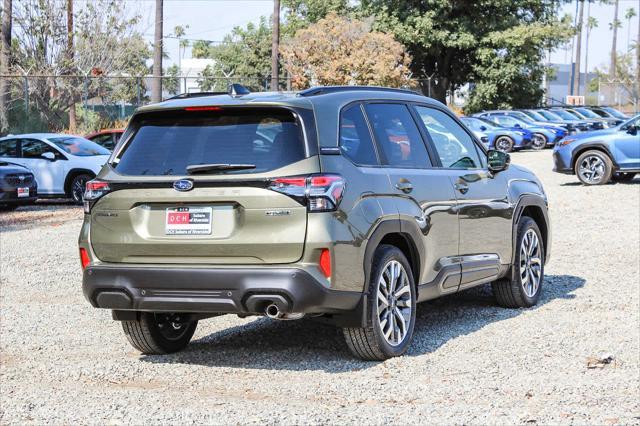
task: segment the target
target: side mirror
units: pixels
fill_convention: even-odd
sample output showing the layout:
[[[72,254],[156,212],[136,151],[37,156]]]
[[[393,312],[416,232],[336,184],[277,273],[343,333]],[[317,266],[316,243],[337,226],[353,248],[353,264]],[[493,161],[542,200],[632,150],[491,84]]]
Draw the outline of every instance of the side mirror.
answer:
[[[519,123],[515,123],[514,126],[516,128],[521,128],[521,125]]]
[[[498,172],[506,170],[510,164],[510,155],[504,152],[495,150],[489,150],[487,155],[488,161],[488,167],[489,171],[494,172]]]
[[[482,125],[481,127],[480,125],[480,130],[483,131],[487,130],[487,127]]]
[[[50,152],[46,152],[42,154],[41,157],[50,161],[56,161],[56,157],[54,153]]]
[[[638,127],[633,125],[630,126],[626,128],[626,130],[627,133],[632,135],[636,135],[638,132]]]

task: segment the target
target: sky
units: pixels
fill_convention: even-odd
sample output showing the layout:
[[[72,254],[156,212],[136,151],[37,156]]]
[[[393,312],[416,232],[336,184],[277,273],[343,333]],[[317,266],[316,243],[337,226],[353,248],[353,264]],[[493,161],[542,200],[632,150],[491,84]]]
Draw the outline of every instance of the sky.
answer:
[[[257,22],[261,16],[270,16],[273,9],[273,0],[165,0],[164,13],[164,35],[171,34],[176,25],[189,26],[185,33],[187,38],[219,41],[236,26],[245,26],[250,22]],[[593,29],[590,37],[589,64],[590,71],[597,66],[601,68],[608,63],[612,40],[612,33],[609,29],[609,23],[613,21],[614,5],[601,5],[599,1],[591,4],[591,13],[598,21],[598,27]],[[620,0],[619,17],[623,25],[618,31],[618,51],[625,51],[627,47],[627,32],[629,28],[632,42],[637,38],[640,17],[636,16],[629,24],[624,18],[624,12],[632,6],[638,15],[640,7],[640,0]],[[154,0],[128,0],[128,7],[132,13],[142,14],[141,30],[149,40],[153,40]],[[167,65],[177,62],[178,50],[178,40],[168,38],[165,42],[165,48],[170,57]],[[551,63],[571,63],[571,45],[568,50],[559,49],[551,54]],[[575,2],[564,6],[562,12],[576,16]],[[586,51],[585,45],[586,41],[583,37],[583,56]],[[587,14],[587,4],[585,4],[585,23]],[[185,57],[189,57],[190,49],[187,49]],[[582,61],[584,68],[584,55]]]

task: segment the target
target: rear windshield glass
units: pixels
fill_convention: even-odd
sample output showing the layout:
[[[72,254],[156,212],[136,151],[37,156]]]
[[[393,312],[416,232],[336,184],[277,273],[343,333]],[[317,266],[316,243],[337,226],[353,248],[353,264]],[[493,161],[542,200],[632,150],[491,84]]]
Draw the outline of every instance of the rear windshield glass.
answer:
[[[130,175],[186,175],[188,166],[205,165],[255,165],[255,168],[212,170],[203,174],[258,173],[276,169],[298,161],[305,158],[305,148],[301,126],[291,112],[283,109],[229,108],[229,109],[194,111],[177,111],[149,113],[139,117],[134,124],[134,134],[115,167],[119,173]]]
[[[91,141],[80,137],[57,137],[48,139],[67,153],[78,156],[110,155],[110,151]]]

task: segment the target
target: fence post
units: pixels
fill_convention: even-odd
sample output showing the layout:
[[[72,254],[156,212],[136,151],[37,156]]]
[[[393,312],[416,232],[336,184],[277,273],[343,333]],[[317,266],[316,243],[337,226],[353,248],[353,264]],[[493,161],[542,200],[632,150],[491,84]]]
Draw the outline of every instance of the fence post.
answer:
[[[136,81],[137,99],[137,103],[136,107],[140,107],[141,101],[141,77],[136,77]]]
[[[26,115],[28,116],[29,112],[29,86],[28,77],[24,75],[23,80],[24,100],[24,106]]]

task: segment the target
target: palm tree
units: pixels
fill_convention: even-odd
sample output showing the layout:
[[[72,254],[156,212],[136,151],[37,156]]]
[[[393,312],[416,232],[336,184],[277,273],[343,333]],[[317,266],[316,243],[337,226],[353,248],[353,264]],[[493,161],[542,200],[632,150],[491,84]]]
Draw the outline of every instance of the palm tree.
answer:
[[[579,9],[577,22],[576,27],[576,47],[575,72],[575,77],[573,81],[573,85],[571,93],[575,95],[579,95],[580,89],[580,80],[581,58],[581,51],[582,33],[583,27],[584,5],[584,0],[579,0]]]
[[[621,27],[621,23],[618,17],[619,4],[619,0],[615,0],[614,5],[615,3],[614,12],[614,17],[613,21],[609,24],[609,28],[613,31],[612,47],[611,52],[610,75],[611,80],[616,78],[616,70],[617,50],[616,46],[617,40],[617,30]]]
[[[592,29],[598,27],[598,20],[594,17],[590,16],[590,4],[589,2],[588,12],[588,16],[586,26],[587,30],[586,31],[586,38],[585,67],[585,71],[584,88],[583,93],[587,94],[588,72],[589,72],[588,63],[589,48],[590,34]]]
[[[631,27],[630,23],[632,18],[633,19],[636,15],[637,16],[635,9],[631,7],[626,10],[625,14],[625,18],[627,21],[627,33],[628,31],[627,40],[627,51],[631,50],[630,49],[630,33]]]

